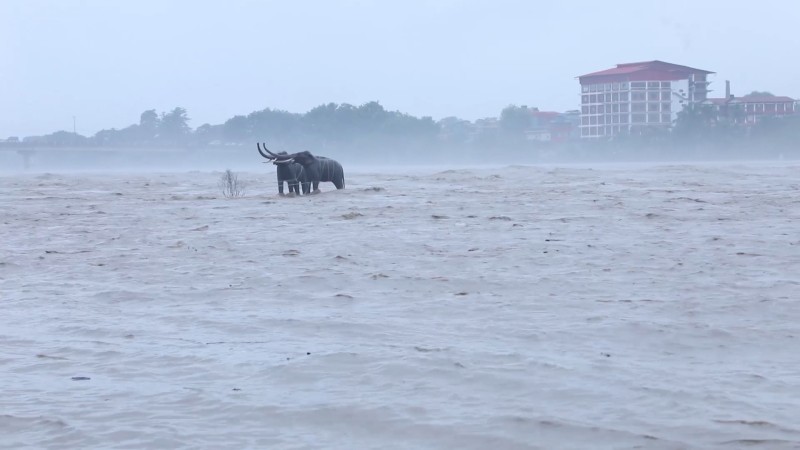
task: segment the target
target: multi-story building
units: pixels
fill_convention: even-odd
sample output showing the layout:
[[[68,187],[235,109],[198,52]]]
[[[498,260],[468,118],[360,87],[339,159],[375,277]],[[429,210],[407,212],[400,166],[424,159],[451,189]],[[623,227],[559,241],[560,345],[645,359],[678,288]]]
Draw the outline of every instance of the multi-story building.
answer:
[[[619,64],[614,68],[588,74],[578,77],[581,85],[581,114],[580,133],[582,138],[598,138],[629,134],[643,134],[649,129],[665,129],[671,126],[684,105],[704,102],[707,98],[710,71],[658,61]]]

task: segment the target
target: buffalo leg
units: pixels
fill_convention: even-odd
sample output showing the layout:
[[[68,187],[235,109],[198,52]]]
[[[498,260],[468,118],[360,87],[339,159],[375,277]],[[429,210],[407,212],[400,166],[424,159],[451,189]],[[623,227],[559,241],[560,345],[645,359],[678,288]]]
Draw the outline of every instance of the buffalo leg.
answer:
[[[293,180],[289,182],[289,187],[290,193],[293,193],[299,196],[300,194],[299,184],[297,180]]]

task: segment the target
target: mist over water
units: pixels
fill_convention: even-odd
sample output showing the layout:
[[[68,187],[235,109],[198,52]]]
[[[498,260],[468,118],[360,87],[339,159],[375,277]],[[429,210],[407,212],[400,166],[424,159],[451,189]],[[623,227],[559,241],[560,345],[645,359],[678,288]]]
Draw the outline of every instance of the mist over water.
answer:
[[[312,151],[315,155],[331,157],[342,163],[346,171],[385,171],[403,173],[445,169],[490,168],[519,165],[554,166],[562,165],[597,166],[627,166],[681,163],[710,164],[727,164],[739,162],[790,162],[800,160],[800,151],[785,147],[773,149],[763,147],[749,151],[733,150],[729,151],[705,149],[699,146],[667,152],[632,151],[628,148],[618,150],[569,148],[508,150],[504,149],[470,150],[414,148],[406,148],[393,151],[378,146],[373,150],[363,149],[331,148],[328,152]],[[254,145],[248,146],[189,148],[39,148],[29,152],[11,149],[0,150],[0,174],[7,175],[48,172],[61,173],[100,173],[218,171],[224,170],[259,171],[274,173],[275,168],[258,154]]]

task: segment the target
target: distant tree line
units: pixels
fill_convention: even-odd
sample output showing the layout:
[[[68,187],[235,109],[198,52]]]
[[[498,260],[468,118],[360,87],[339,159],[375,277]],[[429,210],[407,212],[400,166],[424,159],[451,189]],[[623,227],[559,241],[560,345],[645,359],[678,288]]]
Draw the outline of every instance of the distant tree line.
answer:
[[[379,102],[371,101],[358,106],[345,103],[329,103],[318,106],[303,114],[268,108],[245,115],[237,115],[220,124],[203,124],[194,129],[189,126],[190,119],[185,108],[179,107],[159,114],[153,109],[142,112],[138,123],[119,129],[103,129],[91,137],[65,131],[58,131],[50,134],[26,138],[22,141],[53,146],[121,146],[140,147],[249,145],[260,140],[292,146],[344,145],[375,142],[405,144],[423,143],[464,145],[473,141],[506,143],[523,139],[525,130],[532,125],[528,114],[535,109],[511,105],[501,111],[499,119],[490,118],[474,122],[451,116],[435,122],[430,116],[417,117],[397,111],[388,111]]]
[[[67,131],[6,141],[0,145],[41,145],[59,147],[120,147],[143,148],[174,147],[219,147],[251,145],[258,141],[265,141],[275,150],[307,149],[323,152],[341,148],[364,149],[374,152],[408,149],[427,152],[454,150],[483,156],[486,151],[524,151],[545,154],[556,151],[586,155],[613,153],[628,155],[651,152],[739,149],[764,151],[767,146],[800,152],[800,114],[785,117],[765,118],[756,125],[742,126],[740,122],[743,111],[732,109],[722,116],[709,105],[689,106],[679,113],[671,130],[649,129],[643,134],[618,137],[604,141],[579,140],[576,122],[572,138],[566,142],[554,143],[530,138],[530,131],[537,128],[534,108],[510,105],[501,111],[498,118],[489,118],[470,122],[453,116],[436,121],[427,116],[417,117],[397,111],[390,111],[374,100],[358,106],[345,103],[329,103],[318,106],[305,113],[296,113],[270,108],[232,117],[221,124],[203,124],[192,130],[186,109],[179,107],[159,114],[153,109],[142,112],[137,123],[121,129],[104,129],[89,137]]]
[[[431,141],[437,138],[441,127],[430,117],[419,118],[396,111],[389,111],[377,102],[369,102],[359,106],[331,103],[318,106],[303,114],[268,108],[245,115],[237,115],[218,125],[204,124],[193,130],[189,125],[189,118],[186,109],[178,107],[169,112],[157,114],[155,110],[144,111],[140,116],[139,123],[120,129],[105,129],[89,137],[65,131],[59,131],[48,135],[29,137],[22,141],[57,146],[121,146],[144,147],[183,146],[208,146],[250,144],[260,140],[294,145],[336,143],[348,143],[373,140],[395,140],[399,142]]]

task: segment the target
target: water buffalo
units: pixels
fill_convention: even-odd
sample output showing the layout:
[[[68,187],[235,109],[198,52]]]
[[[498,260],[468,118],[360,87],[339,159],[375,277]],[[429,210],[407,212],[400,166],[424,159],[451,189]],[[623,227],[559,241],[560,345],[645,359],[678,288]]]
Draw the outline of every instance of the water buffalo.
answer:
[[[282,161],[273,160],[272,163],[276,166],[277,172],[278,192],[282,197],[284,194],[284,182],[288,185],[289,196],[300,195],[302,186],[302,193],[305,195],[309,194],[310,189],[310,185],[306,178],[303,166],[290,160]],[[287,155],[287,152],[281,152],[277,155]]]
[[[332,182],[337,189],[345,189],[345,184],[344,173],[341,164],[334,160],[329,158],[314,155],[307,151],[290,154],[277,154],[273,153],[267,149],[266,145],[263,146],[263,152],[260,144],[256,145],[261,156],[277,164],[283,164],[289,162],[293,162],[299,164],[303,167],[306,182],[312,185],[313,189],[310,193],[319,193],[319,182]]]

